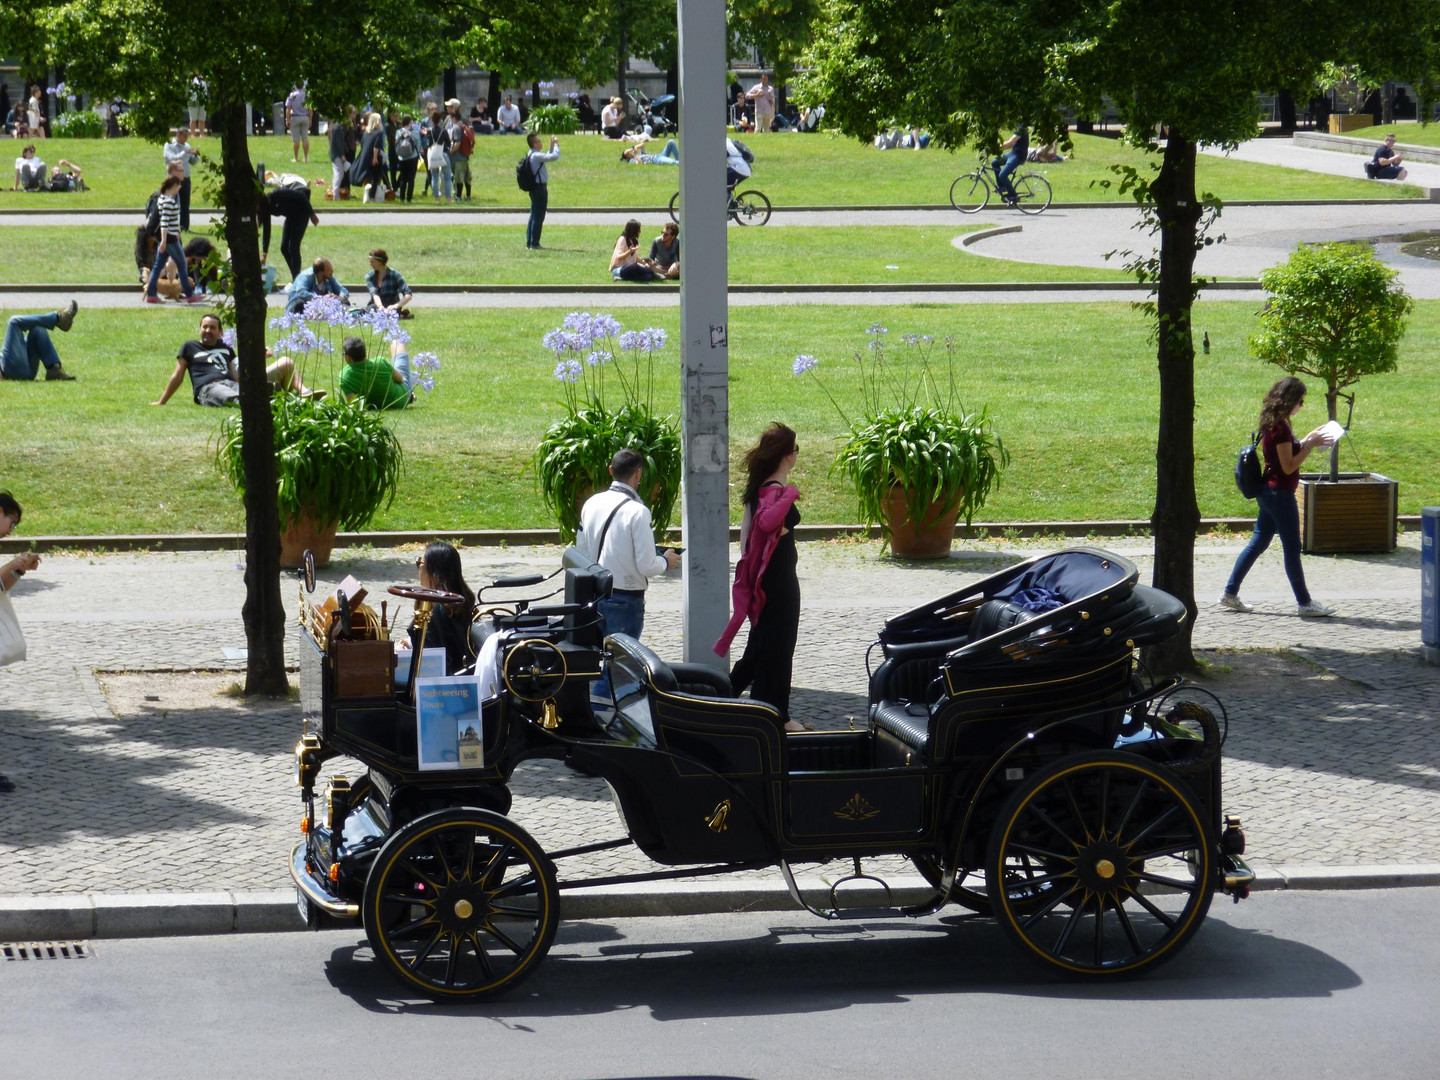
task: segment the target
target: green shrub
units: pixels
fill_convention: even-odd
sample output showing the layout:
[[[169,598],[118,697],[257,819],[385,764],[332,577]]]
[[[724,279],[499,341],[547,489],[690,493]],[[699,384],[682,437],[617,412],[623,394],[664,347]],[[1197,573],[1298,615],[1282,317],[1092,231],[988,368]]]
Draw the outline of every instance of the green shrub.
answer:
[[[556,104],[535,106],[531,111],[525,125],[528,131],[538,134],[566,135],[575,133],[579,128],[579,119],[577,111],[572,106]]]
[[[55,118],[52,122],[53,135],[57,137],[80,138],[103,138],[105,134],[105,122],[91,109],[69,111]]]

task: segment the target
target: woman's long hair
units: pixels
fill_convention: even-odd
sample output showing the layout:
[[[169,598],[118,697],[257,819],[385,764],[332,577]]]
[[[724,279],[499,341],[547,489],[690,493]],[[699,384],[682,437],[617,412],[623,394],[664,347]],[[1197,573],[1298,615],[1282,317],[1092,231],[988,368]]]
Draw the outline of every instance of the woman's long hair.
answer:
[[[758,506],[758,493],[761,486],[777,469],[784,458],[796,449],[796,433],[790,428],[781,422],[774,422],[761,436],[757,444],[745,455],[744,464],[749,474],[742,502],[753,510]]]
[[[1276,427],[1281,423],[1288,423],[1294,408],[1305,399],[1307,391],[1305,383],[1297,377],[1287,376],[1277,381],[1269,390],[1263,402],[1259,418],[1259,429],[1262,434]]]
[[[475,595],[463,578],[460,554],[451,544],[444,542],[433,542],[425,550],[422,557],[425,568],[431,576],[435,588],[459,594],[465,598],[464,605],[446,606],[452,616],[468,622],[475,606]]]
[[[625,225],[622,234],[630,245],[637,245],[638,243],[641,231],[641,223],[635,219],[630,219]]]

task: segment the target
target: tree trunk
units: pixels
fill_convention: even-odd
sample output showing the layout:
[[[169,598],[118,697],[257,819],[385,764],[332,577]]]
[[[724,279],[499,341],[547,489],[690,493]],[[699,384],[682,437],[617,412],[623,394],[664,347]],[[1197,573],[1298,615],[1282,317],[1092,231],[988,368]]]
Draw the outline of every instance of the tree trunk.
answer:
[[[626,75],[628,60],[628,27],[622,22],[618,30],[617,59],[617,95],[623,103],[628,102]]]
[[[1157,294],[1158,364],[1160,379],[1156,502],[1151,521],[1155,548],[1152,584],[1183,602],[1191,614],[1173,638],[1146,650],[1145,661],[1156,675],[1195,669],[1191,635],[1197,610],[1194,595],[1194,546],[1200,517],[1194,491],[1194,349],[1190,319],[1194,294],[1192,275],[1201,210],[1195,190],[1196,145],[1171,128],[1160,172],[1150,188],[1160,226],[1160,262]]]
[[[1295,103],[1288,90],[1282,89],[1277,94],[1277,108],[1281,132],[1285,134],[1293,134],[1297,126],[1297,111]]]
[[[489,76],[487,95],[487,105],[488,113],[493,122],[501,104],[502,86],[502,73],[491,69]]]
[[[1339,474],[1339,441],[1330,446],[1329,455],[1329,477],[1332,482],[1338,482]],[[1334,421],[1338,420],[1338,390],[1326,390],[1327,419]]]
[[[245,693],[282,697],[288,690],[284,661],[285,615],[280,596],[279,531],[271,394],[266,377],[264,347],[266,319],[256,213],[257,189],[248,149],[244,104],[229,104],[221,89],[223,104],[216,119],[221,138],[226,242],[230,250],[243,432],[246,528],[246,599],[242,610],[248,647]]]

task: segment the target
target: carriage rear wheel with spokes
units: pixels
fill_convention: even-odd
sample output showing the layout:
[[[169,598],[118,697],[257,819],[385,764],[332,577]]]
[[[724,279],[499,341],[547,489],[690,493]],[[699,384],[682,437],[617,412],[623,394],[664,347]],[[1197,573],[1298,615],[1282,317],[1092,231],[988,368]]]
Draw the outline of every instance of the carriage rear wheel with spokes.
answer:
[[[1124,752],[1099,752],[1070,757],[1037,774],[1013,794],[994,823],[987,862],[987,895],[1002,926],[1026,951],[1067,972],[1094,977],[1134,973],[1169,958],[1195,933],[1208,910],[1216,886],[1215,841],[1195,799],[1171,771]]]
[[[526,977],[549,951],[559,920],[559,896],[553,866],[530,835],[502,815],[475,808],[459,808],[424,815],[397,831],[383,845],[367,878],[360,913],[375,955],[405,986],[439,999],[477,997],[506,990]]]

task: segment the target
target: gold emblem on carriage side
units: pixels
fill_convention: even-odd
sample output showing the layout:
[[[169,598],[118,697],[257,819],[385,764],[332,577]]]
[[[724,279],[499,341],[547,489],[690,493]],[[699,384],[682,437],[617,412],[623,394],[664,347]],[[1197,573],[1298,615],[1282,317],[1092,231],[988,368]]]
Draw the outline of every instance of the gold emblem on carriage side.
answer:
[[[728,828],[728,816],[732,804],[728,798],[720,802],[710,814],[706,816],[705,821],[707,828],[718,834],[725,832]]]
[[[866,800],[858,791],[838,810],[833,815],[844,820],[857,821],[868,819],[878,815],[880,811]]]

